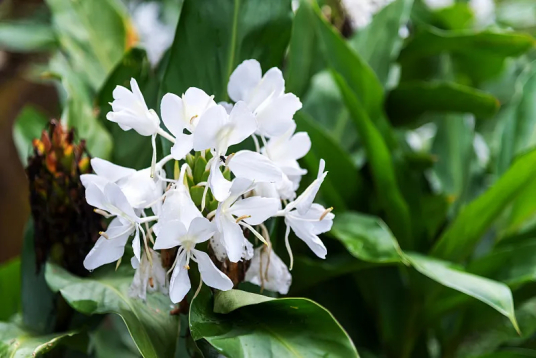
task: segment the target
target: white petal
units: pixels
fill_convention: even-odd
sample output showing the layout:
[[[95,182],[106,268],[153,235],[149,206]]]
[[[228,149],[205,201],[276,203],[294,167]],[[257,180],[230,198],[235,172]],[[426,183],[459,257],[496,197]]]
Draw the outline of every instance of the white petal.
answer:
[[[294,94],[288,93],[272,100],[267,106],[257,113],[257,117],[256,117],[260,132],[268,136],[278,136],[283,134],[292,127],[293,123],[292,119],[296,111],[301,110],[302,105],[299,99]]]
[[[104,210],[108,210],[106,205],[107,201],[107,200],[103,192],[97,185],[93,184],[89,184],[86,189],[85,196],[86,194],[86,200],[88,204],[94,207]]]
[[[250,191],[255,187],[253,182],[251,180],[243,178],[236,178],[232,181],[232,185],[230,189],[230,196],[234,198],[233,202],[240,196]]]
[[[291,154],[294,159],[299,159],[305,156],[309,151],[311,147],[311,141],[309,135],[305,132],[300,132],[295,134],[290,140],[288,145],[291,149]]]
[[[251,225],[259,225],[274,215],[275,215],[278,209],[280,201],[277,199],[271,198],[251,197],[239,200],[232,205],[226,212],[237,217],[251,216],[242,220]]]
[[[303,193],[295,200],[296,208],[301,215],[306,214],[313,202],[328,172],[324,172],[325,163],[323,159],[321,159],[319,167],[319,171],[318,176],[309,187],[305,189]]]
[[[189,128],[192,133],[204,112],[210,108],[217,105],[213,99],[213,96],[210,96],[200,89],[195,87],[190,87],[185,93],[183,97],[185,104],[185,112],[186,128]]]
[[[217,144],[217,137],[220,130],[225,124],[228,116],[224,108],[218,105],[210,108],[202,115],[198,122],[194,136],[194,150],[196,151],[205,150],[211,148],[215,148]]]
[[[188,230],[188,236],[191,238],[195,238],[195,243],[201,243],[206,241],[211,238],[217,229],[215,224],[203,217],[198,217],[200,218],[196,218],[192,221]]]
[[[163,224],[168,221],[175,220],[180,220],[187,229],[194,218],[203,216],[193,202],[186,188],[182,184],[178,184],[177,188],[172,190],[172,192],[166,196],[166,199],[162,207],[159,223]]]
[[[134,226],[129,227],[128,225],[123,225],[116,217],[110,224],[106,232],[106,234],[110,239],[100,236],[95,245],[85,258],[83,263],[85,268],[89,270],[93,270],[98,267],[116,261],[123,256],[125,246],[129,236],[134,230]]]
[[[269,250],[264,245],[255,250],[255,254],[246,273],[245,281],[261,286],[262,283],[264,288],[282,294],[287,294],[292,281],[292,277],[285,263],[277,256],[273,250]],[[266,264],[269,264],[268,269],[266,269]]]
[[[255,120],[255,117],[251,111],[245,103],[246,102],[237,102],[233,108],[229,116],[229,123],[233,125],[226,144],[229,146],[240,143],[247,138],[253,134],[257,129],[257,124]]]
[[[176,137],[182,134],[185,127],[186,120],[184,117],[184,110],[183,101],[180,97],[176,95],[171,93],[166,93],[162,99],[161,104],[161,113],[162,119],[167,129]]]
[[[82,184],[85,188],[88,188],[91,184],[96,185],[103,192],[104,188],[109,182],[110,181],[105,178],[101,177],[95,174],[83,174],[80,176],[80,180]]]
[[[304,219],[309,220],[313,228],[312,232],[317,235],[327,232],[331,230],[333,224],[333,220],[335,216],[334,214],[330,212],[324,215],[324,214],[326,209],[322,205],[314,203],[306,214],[300,217]],[[322,220],[319,220],[322,215],[324,216]]]
[[[326,248],[320,239],[315,233],[315,228],[310,222],[306,221],[299,220],[288,215],[285,218],[286,224],[290,226],[298,238],[304,241],[313,252],[320,258],[325,258],[327,252]]]
[[[132,207],[140,209],[145,208],[156,200],[162,195],[162,191],[157,189],[158,187],[154,179],[150,177],[150,168],[143,170],[141,170],[118,181],[117,184],[118,185]]]
[[[230,215],[222,214],[217,214],[216,219],[220,227],[221,233],[220,239],[221,238],[229,259],[232,262],[237,262],[241,259],[244,243],[245,238],[243,232],[241,228]]]
[[[180,238],[187,234],[187,230],[183,223],[179,220],[170,220],[172,221],[167,221],[159,225],[158,233],[154,247],[155,250],[169,249],[180,245],[181,243]]]
[[[243,61],[235,70],[234,70],[229,79],[227,90],[230,98],[235,102],[246,99],[248,94],[254,89],[261,80],[262,72],[259,62],[253,59]]]
[[[93,170],[97,175],[106,179],[112,182],[116,182],[122,178],[132,174],[136,173],[136,170],[129,168],[120,166],[107,161],[100,158],[91,158],[91,166]]]
[[[231,280],[224,274],[219,270],[216,267],[208,255],[204,252],[197,250],[193,249],[192,252],[194,256],[197,261],[198,266],[201,277],[204,283],[211,287],[224,291],[229,290],[233,288],[233,284]]]
[[[193,146],[193,141],[194,135],[181,134],[176,136],[176,140],[175,143],[171,149],[171,154],[175,160],[180,160],[184,159],[187,154],[192,150]]]
[[[233,104],[228,102],[222,101],[223,102],[218,102],[218,106],[219,105],[223,106],[228,114],[230,114],[234,106]]]
[[[188,270],[184,267],[186,263],[186,256],[183,252],[180,257],[172,274],[170,285],[169,294],[170,292],[170,298],[173,303],[177,303],[183,300],[183,299],[191,288],[191,284],[188,275]]]
[[[130,83],[132,92],[136,99],[139,103],[144,105],[146,110],[148,109],[145,103],[145,101],[140,89],[135,78],[131,78],[131,79]]]
[[[136,226],[134,239],[133,240],[132,242],[133,252],[136,258],[139,260],[141,259],[141,251],[140,232],[138,231],[143,230]]]
[[[275,98],[277,98],[283,94],[284,90],[284,81],[282,73],[279,69],[274,67],[267,71],[260,82],[253,91],[249,93],[248,98],[245,100],[250,108],[257,113]]]
[[[138,218],[134,211],[132,207],[128,201],[125,195],[122,191],[119,186],[113,183],[108,183],[104,189],[104,194],[107,200],[112,206],[116,208],[122,213],[126,215],[131,219]]]
[[[239,178],[245,178],[257,182],[280,182],[283,178],[283,172],[271,161],[267,157],[255,152],[247,150],[243,150],[236,153],[231,159],[228,165],[235,176]]]
[[[208,180],[210,188],[215,199],[220,202],[225,200],[229,195],[232,183],[225,178],[219,168],[219,158],[214,158],[211,167],[209,178]]]

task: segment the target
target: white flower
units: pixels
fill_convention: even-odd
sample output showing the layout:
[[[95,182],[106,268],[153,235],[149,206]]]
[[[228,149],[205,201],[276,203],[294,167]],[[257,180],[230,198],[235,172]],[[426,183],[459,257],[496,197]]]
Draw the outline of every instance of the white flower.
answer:
[[[154,292],[158,291],[164,294],[168,293],[167,281],[166,276],[166,271],[162,265],[161,259],[159,254],[153,250],[150,250],[151,260],[148,259],[146,251],[143,253],[142,258],[140,263],[134,256],[131,261],[133,266],[136,270],[134,278],[129,290],[129,295],[132,297],[138,297],[145,301],[147,292]]]
[[[92,168],[96,174],[83,174],[80,178],[82,183],[86,188],[91,184],[95,184],[102,190],[110,182],[118,185],[133,208],[138,209],[143,209],[152,205],[163,193],[163,187],[161,181],[150,176],[150,168],[138,171],[133,169],[120,166],[99,158],[91,158],[91,164]]]
[[[223,164],[221,159],[227,152],[229,146],[239,143],[254,133],[256,126],[253,116],[247,107],[243,102],[238,102],[233,108],[229,115],[220,104],[207,110],[200,119],[194,136],[194,149],[197,151],[209,149],[213,149],[213,157],[210,164],[210,172],[208,183],[215,198],[219,201],[223,201],[228,197],[231,186],[231,182],[225,179],[219,168]],[[279,182],[282,178],[282,172],[267,158],[258,153],[246,150],[242,150],[233,155],[226,164],[237,178],[245,178],[259,182]]]
[[[250,225],[259,225],[276,213],[278,209],[279,201],[273,198],[250,197],[243,199],[239,199],[242,195],[252,190],[253,186],[251,181],[244,179],[238,178],[233,181],[229,197],[224,201],[220,203],[216,212],[215,219],[220,236],[219,237],[226,251],[228,257],[231,262],[238,262],[243,255],[246,240],[241,226],[245,227],[252,231],[259,239],[264,240]]]
[[[176,160],[181,160],[193,149],[193,135],[182,133],[186,129],[193,134],[200,118],[207,109],[216,106],[212,96],[207,95],[203,90],[191,86],[182,97],[182,98],[174,94],[168,93],[162,98],[161,109],[162,120],[168,129],[176,138],[175,143],[171,149],[171,153]]]
[[[110,224],[106,232],[102,233],[100,237],[93,248],[84,260],[84,268],[91,270],[103,265],[117,260],[122,257],[125,245],[129,236],[134,233],[133,247],[135,256],[139,261],[141,252],[140,244],[139,231],[143,231],[139,225],[141,221],[139,217],[135,214],[134,210],[121,190],[115,183],[107,183],[103,191],[97,186],[91,183],[86,189],[86,200],[88,204],[104,211],[107,216],[117,216]]]
[[[116,86],[113,92],[114,101],[111,103],[113,111],[107,114],[107,119],[118,124],[123,130],[127,131],[133,129],[141,135],[146,136],[150,136],[156,134],[159,129],[160,119],[154,110],[148,108],[146,104],[143,96],[135,79],[131,78],[131,91],[122,86]]]
[[[284,94],[284,88],[285,84],[281,71],[276,68],[271,68],[262,77],[262,70],[258,61],[252,59],[242,62],[234,71],[230,77],[227,89],[230,98],[235,102],[244,101],[250,109],[255,115],[258,127],[258,133],[267,136],[276,136],[281,135],[289,129],[293,122],[292,118],[295,112],[301,109],[302,105],[299,99],[294,94],[290,93]]]
[[[224,291],[232,289],[233,285],[232,281],[224,274],[218,270],[208,255],[204,252],[195,249],[195,245],[206,241],[213,235],[216,230],[214,224],[210,222],[205,218],[197,217],[190,223],[187,229],[181,220],[174,220],[166,223],[160,227],[154,249],[168,249],[174,247],[179,246],[173,272],[170,283],[170,297],[173,303],[180,302],[191,288],[191,284],[188,275],[189,263],[190,259],[197,262],[202,281],[209,286]]]
[[[288,204],[284,210],[288,211],[296,208],[300,215],[306,214],[313,202],[327,174],[328,173],[324,171],[325,167],[325,162],[322,158],[320,161],[318,174],[316,179],[312,182],[296,200]]]
[[[249,282],[275,292],[285,295],[287,294],[292,281],[292,277],[287,267],[281,259],[277,256],[273,250],[265,246],[263,246],[256,249],[245,277],[245,281]]]

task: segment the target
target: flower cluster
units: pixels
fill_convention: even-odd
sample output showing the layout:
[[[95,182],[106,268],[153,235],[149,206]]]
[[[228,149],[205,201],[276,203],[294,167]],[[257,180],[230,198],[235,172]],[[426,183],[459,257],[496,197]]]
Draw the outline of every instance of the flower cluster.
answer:
[[[216,289],[229,291],[233,286],[232,280],[217,268],[218,261],[250,261],[245,280],[283,294],[288,292],[291,280],[288,268],[272,250],[268,231],[264,223],[271,218],[283,217],[286,225],[285,243],[292,261],[289,237],[291,229],[319,258],[325,258],[326,249],[318,235],[331,229],[334,216],[331,211],[313,202],[327,173],[321,160],[317,177],[300,195],[296,194],[301,178],[306,172],[297,162],[309,151],[311,144],[307,133],[295,133],[296,125],[292,117],[302,106],[296,95],[285,93],[283,76],[279,69],[273,67],[263,75],[260,64],[254,60],[246,60],[229,76],[228,95],[235,103],[216,103],[212,96],[197,88],[190,88],[181,96],[169,93],[162,98],[160,112],[166,131],[160,126],[160,117],[153,109],[149,109],[135,80],[131,79],[131,90],[117,85],[111,110],[106,119],[117,123],[124,131],[133,130],[141,135],[152,137],[153,159],[150,167],[139,171],[119,166],[98,158],[91,161],[95,174],[82,175],[81,180],[86,189],[86,200],[100,214],[112,220],[84,261],[84,266],[89,270],[122,259],[127,241],[132,237],[133,256],[131,262],[136,271],[131,293],[144,299],[147,291],[169,292],[172,302],[180,302],[191,288],[188,272],[191,260],[196,263],[203,283]],[[167,275],[156,250],[176,249],[176,257],[170,269],[171,277],[168,284]],[[157,162],[156,156],[156,138],[158,134],[172,143],[170,153]],[[230,147],[244,141],[251,137],[256,150],[231,151]],[[164,166],[174,160],[175,169],[172,177],[168,177]],[[247,237],[262,243],[256,249]],[[201,249],[211,246],[211,256]]]

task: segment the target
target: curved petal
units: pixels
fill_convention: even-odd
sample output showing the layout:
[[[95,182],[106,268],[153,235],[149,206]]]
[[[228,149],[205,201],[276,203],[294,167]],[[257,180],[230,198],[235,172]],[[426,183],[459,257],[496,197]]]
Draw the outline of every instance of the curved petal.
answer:
[[[159,225],[158,232],[154,246],[155,250],[169,249],[180,245],[181,243],[180,238],[187,234],[187,230],[184,225],[180,220],[172,220]]]
[[[185,253],[182,253],[179,258],[171,277],[169,293],[170,293],[170,298],[173,303],[177,303],[183,300],[186,295],[190,289],[191,285],[190,280],[188,274],[188,270],[184,267],[186,263],[186,257]]]
[[[298,97],[291,93],[287,93],[271,101],[268,105],[258,112],[256,117],[260,132],[268,136],[278,136],[283,134],[292,127],[293,123],[294,123],[292,119],[296,111],[301,110],[302,105]]]
[[[138,231],[143,230],[136,226],[134,240],[133,238],[132,245],[134,254],[138,261],[141,261],[141,251],[140,232]]]
[[[194,135],[181,134],[176,136],[176,140],[175,143],[171,149],[171,154],[175,160],[180,160],[184,159],[187,154],[193,149],[193,141]]]
[[[277,213],[280,202],[278,199],[272,198],[252,197],[239,200],[232,205],[226,212],[237,217],[249,216],[242,220],[251,225],[259,225]]]
[[[80,176],[80,180],[82,184],[85,188],[88,188],[91,184],[96,185],[103,192],[104,188],[109,182],[110,181],[105,178],[101,177],[95,174],[83,174],[81,175]]]
[[[148,110],[147,106],[144,99],[143,95],[139,87],[135,78],[131,78],[131,79],[130,83],[132,92],[139,105],[143,106],[144,110]]]
[[[120,166],[100,158],[91,158],[91,166],[93,170],[97,175],[106,179],[112,182],[116,182],[121,179],[132,174],[136,173],[136,170],[129,168]]]
[[[275,67],[267,71],[260,82],[253,91],[251,91],[246,101],[251,109],[255,112],[262,110],[262,108],[272,101],[272,99],[277,98],[283,94],[285,85],[282,71]]]
[[[220,170],[219,165],[219,158],[214,158],[212,163],[208,180],[210,188],[215,199],[220,202],[224,201],[229,195],[232,183],[225,178]]]
[[[123,256],[126,243],[130,235],[134,231],[134,227],[130,228],[124,225],[116,218],[110,224],[106,232],[107,238],[100,236],[95,245],[85,258],[83,264],[87,270],[93,270],[103,265],[116,261]]]
[[[134,211],[132,207],[128,201],[125,195],[122,191],[119,186],[113,183],[108,183],[104,189],[104,194],[108,202],[119,211],[116,215],[122,213],[126,215],[132,219],[138,218]]]
[[[248,94],[251,93],[261,80],[262,74],[262,70],[260,64],[257,60],[252,59],[243,61],[240,65],[239,64],[230,76],[227,88],[229,96],[234,102],[236,102],[247,99]]]
[[[247,150],[241,150],[234,155],[229,162],[228,166],[237,178],[245,178],[257,182],[272,182],[276,183],[281,181],[283,178],[283,172],[270,160],[267,157],[255,152]]]
[[[225,274],[218,270],[210,258],[205,252],[193,249],[192,252],[197,262],[199,271],[201,275],[203,282],[209,286],[220,290],[225,291],[229,290],[233,288],[233,284],[231,280]]]
[[[150,177],[150,170],[147,169],[139,171],[134,174],[122,179],[117,183],[123,193],[127,199],[130,205],[134,208],[141,209],[146,207],[150,204],[157,200],[160,195],[162,195],[161,191],[159,191],[154,179]]]
[[[184,117],[184,108],[183,101],[180,97],[172,93],[168,93],[164,95],[161,101],[161,113],[162,119],[167,129],[176,137],[183,134],[183,130],[185,126],[186,121]]]
[[[196,217],[200,217],[202,216],[198,208],[197,208],[183,185],[179,184],[177,189],[173,189],[172,193],[168,194],[162,208],[159,223],[161,224],[173,220],[180,220],[187,229],[190,224]]]
[[[241,259],[244,243],[245,238],[243,232],[241,228],[230,215],[222,214],[215,219],[220,221],[219,222],[221,229],[221,238],[229,259],[232,262],[237,262]]]
[[[194,134],[193,146],[195,151],[205,150],[211,148],[216,148],[218,141],[218,134],[220,130],[228,121],[228,116],[224,107],[220,105],[216,105],[216,106],[209,108],[200,118]]]
[[[300,132],[293,135],[288,144],[291,149],[290,154],[293,159],[299,159],[305,156],[309,151],[311,147],[311,141],[308,133],[304,132]]]
[[[85,194],[87,203],[92,206],[103,210],[108,210],[107,205],[106,207],[107,200],[103,192],[97,185],[93,184],[89,184],[86,189]]]
[[[198,217],[200,218],[196,218],[192,221],[188,230],[188,235],[192,240],[193,238],[195,243],[201,243],[206,241],[212,237],[216,230],[216,225],[203,217]]]
[[[194,87],[190,87],[185,93],[183,97],[185,104],[185,122],[186,120],[185,127],[188,128],[192,133],[204,112],[210,108],[216,105],[215,101],[213,100],[213,96],[210,96],[202,90],[198,88]]]
[[[318,236],[314,234],[315,229],[311,223],[307,221],[304,221],[288,216],[285,219],[286,224],[290,226],[298,238],[305,242],[310,249],[320,258],[325,259],[327,252],[326,248]]]
[[[227,141],[227,145],[229,146],[240,143],[253,134],[257,129],[257,123],[253,114],[246,104],[245,102],[237,102],[233,108],[229,116],[229,123],[234,124],[230,133]]]

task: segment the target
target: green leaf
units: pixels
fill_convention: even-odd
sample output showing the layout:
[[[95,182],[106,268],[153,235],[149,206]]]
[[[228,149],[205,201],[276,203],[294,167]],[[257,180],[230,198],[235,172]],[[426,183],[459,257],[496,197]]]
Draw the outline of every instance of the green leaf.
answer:
[[[13,323],[0,322],[0,356],[3,357],[20,358],[35,357],[40,357],[52,350],[64,339],[75,335],[77,332],[56,333],[42,336],[37,336],[22,328],[19,323],[11,322]]]
[[[373,18],[372,22],[364,29],[359,29],[349,41],[350,46],[354,48],[375,72],[380,82],[385,86],[387,83],[389,72],[393,63],[401,49],[403,40],[399,33],[401,27],[406,25],[409,19],[410,12],[413,4],[413,0],[396,0],[385,7],[378,13]]]
[[[402,195],[398,186],[395,174],[393,160],[388,148],[379,131],[372,122],[367,114],[358,98],[353,94],[345,80],[338,73],[332,72],[335,79],[356,127],[370,164],[377,195],[382,208],[386,213],[388,223],[401,243],[410,247],[413,240],[411,233],[409,208]]]
[[[9,319],[21,309],[21,262],[19,258],[17,258],[0,265],[0,292],[2,292],[2,303],[0,306],[0,321],[6,321]]]
[[[32,140],[36,138],[40,138],[42,132],[46,127],[48,121],[47,117],[36,109],[30,106],[25,106],[15,120],[13,131],[13,139],[21,161],[24,167],[26,167],[28,158],[32,153]]]
[[[56,44],[56,40],[55,35],[50,26],[51,25],[39,23],[35,21],[27,21],[23,22],[6,22],[0,23],[0,46],[3,50],[7,50],[13,52],[37,52],[52,49]]]
[[[357,351],[347,334],[327,310],[310,300],[301,298],[270,299],[264,296],[234,290],[217,293],[215,300],[215,306],[229,313],[219,314],[213,311],[212,301],[209,289],[205,287],[192,303],[190,310],[190,326],[192,337],[196,340],[205,339],[217,350],[224,355],[235,358],[244,357],[313,357],[324,356],[327,352],[336,357],[358,357]]]
[[[129,288],[135,273],[130,267],[122,266],[115,272],[111,270],[100,270],[89,278],[81,278],[73,275],[56,265],[49,263],[46,268],[46,280],[53,291],[59,291],[68,304],[79,312],[90,315],[94,314],[115,313],[123,319],[138,349],[145,358],[152,357],[172,357],[175,349],[176,335],[178,331],[177,322],[177,317],[169,314],[171,302],[167,296],[159,293],[149,294],[145,304],[142,300],[129,297]]]
[[[52,15],[53,25],[61,47],[67,55],[70,64],[79,77],[94,90],[100,88],[108,74],[122,57],[127,43],[127,23],[125,11],[116,0],[73,1],[69,0],[46,0]]]
[[[508,318],[517,331],[520,331],[515,316],[513,299],[511,291],[505,284],[459,270],[453,267],[451,263],[415,253],[406,253],[406,257],[414,268],[424,275],[441,284],[480,300]]]
[[[494,115],[499,108],[499,102],[495,97],[482,91],[466,86],[450,82],[408,82],[400,84],[397,88],[390,92],[386,102],[386,109],[391,122],[395,125],[404,125],[416,120],[420,115],[431,112],[448,112],[471,113],[480,118],[488,118]]]
[[[529,187],[528,184],[533,180],[536,173],[536,151],[532,151],[517,159],[510,168],[490,189],[466,206],[458,215],[450,226],[443,234],[433,249],[433,255],[441,258],[460,261],[469,255],[484,234],[503,211],[508,204],[512,202],[518,197],[525,194]]]
[[[96,104],[99,108],[99,120],[109,131],[113,139],[113,150],[111,159],[115,164],[137,169],[147,168],[150,164],[152,155],[151,142],[149,137],[142,136],[133,130],[129,131],[122,130],[117,124],[106,119],[106,114],[112,109],[110,104],[113,100],[113,90],[118,86],[123,86],[130,89],[130,79],[135,78],[147,102],[156,101],[157,92],[157,88],[151,88],[150,67],[145,51],[141,49],[135,48],[128,51],[110,74],[97,94]]]
[[[336,215],[333,227],[329,233],[342,242],[351,254],[355,257],[364,261],[375,263],[396,263],[403,262],[404,257],[396,239],[387,226],[382,220],[376,217],[354,212],[347,212]]]
[[[361,195],[363,186],[363,179],[356,166],[348,155],[338,144],[334,139],[327,135],[323,129],[310,117],[301,110],[294,117],[297,124],[297,131],[306,131],[311,139],[312,145],[311,151],[305,156],[304,160],[310,173],[317,174],[320,159],[326,160],[326,169],[329,173],[324,181],[322,192],[329,206],[337,208],[343,209],[359,206],[363,199]]]
[[[349,46],[336,31],[324,18],[317,5],[314,9],[317,15],[316,26],[320,43],[326,60],[331,68],[338,72],[347,83],[350,90],[353,94],[361,103],[364,110],[373,121],[384,138],[389,147],[394,146],[394,138],[389,124],[383,112],[383,107],[384,95],[382,86],[373,71],[363,59],[354,51]]]
[[[91,346],[93,347],[95,358],[106,358],[110,357],[119,358],[139,358],[139,352],[127,329],[126,325],[120,317],[116,315],[108,315],[99,326],[99,327],[90,333]]]
[[[161,90],[161,93],[171,92],[180,95],[192,86],[200,88],[210,94],[214,94],[217,101],[228,100],[227,84],[232,71],[244,60],[251,58],[258,59],[264,72],[272,67],[280,65],[290,37],[292,14],[290,0],[273,1],[255,0],[184,0],[180,18]]]

